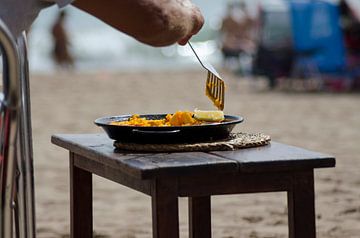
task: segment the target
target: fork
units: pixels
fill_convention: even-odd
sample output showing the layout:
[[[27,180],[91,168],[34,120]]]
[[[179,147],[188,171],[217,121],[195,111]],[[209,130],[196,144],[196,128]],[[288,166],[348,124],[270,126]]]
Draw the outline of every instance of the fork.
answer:
[[[204,68],[208,71],[207,75],[206,86],[206,94],[211,100],[214,104],[219,110],[223,110],[224,108],[225,85],[225,83],[224,82],[218,73],[213,66],[209,63],[203,60],[201,60],[191,44],[188,40],[188,44],[192,50],[199,62],[202,66]]]

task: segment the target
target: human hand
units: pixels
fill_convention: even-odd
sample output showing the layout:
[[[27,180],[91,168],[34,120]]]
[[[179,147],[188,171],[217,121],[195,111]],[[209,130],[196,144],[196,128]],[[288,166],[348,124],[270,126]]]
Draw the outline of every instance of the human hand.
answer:
[[[189,41],[191,37],[199,32],[202,27],[204,23],[204,19],[198,7],[188,0],[183,1],[183,3],[185,7],[185,9],[188,9],[189,17],[191,19],[189,28],[190,30],[188,34],[177,42],[179,43],[177,44],[184,45]]]
[[[117,29],[133,37],[143,43],[154,46],[167,46],[176,43],[184,46],[192,36],[196,34],[200,30],[204,23],[204,19],[198,7],[189,0],[107,0],[106,5],[99,0],[76,0],[73,4],[77,7],[89,13],[107,23]]]

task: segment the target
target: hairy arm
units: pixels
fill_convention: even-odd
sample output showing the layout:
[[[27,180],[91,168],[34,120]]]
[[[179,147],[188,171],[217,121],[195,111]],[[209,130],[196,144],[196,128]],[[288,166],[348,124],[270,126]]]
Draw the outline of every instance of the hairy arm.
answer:
[[[166,46],[177,42],[183,45],[195,34],[199,31],[203,24],[204,20],[198,8],[189,0],[76,0],[73,5],[87,12],[119,30],[133,37],[139,41],[154,46]]]

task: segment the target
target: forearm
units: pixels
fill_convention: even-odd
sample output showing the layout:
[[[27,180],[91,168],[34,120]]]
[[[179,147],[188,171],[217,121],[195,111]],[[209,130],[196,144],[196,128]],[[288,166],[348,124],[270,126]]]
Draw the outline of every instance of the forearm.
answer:
[[[108,24],[144,43],[155,46],[163,46],[172,44],[178,42],[186,41],[186,37],[196,33],[201,27],[203,23],[203,19],[198,9],[187,0],[99,0],[76,0],[74,4],[77,7],[97,17]]]

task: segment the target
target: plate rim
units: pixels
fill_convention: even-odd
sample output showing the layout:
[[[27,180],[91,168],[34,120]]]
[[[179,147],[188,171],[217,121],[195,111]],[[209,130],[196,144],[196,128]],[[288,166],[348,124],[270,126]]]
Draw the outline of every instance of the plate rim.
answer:
[[[94,122],[97,126],[101,126],[122,128],[145,129],[147,130],[154,129],[159,130],[159,128],[163,129],[175,129],[184,128],[199,127],[203,127],[221,125],[228,125],[241,123],[244,121],[244,117],[240,116],[226,114],[224,115],[225,119],[228,117],[235,118],[235,119],[231,121],[221,122],[217,122],[205,124],[198,125],[182,126],[145,126],[147,127],[142,126],[120,125],[113,125],[102,122],[101,121],[105,120],[109,120],[112,118],[124,117],[128,117],[128,118],[134,115],[135,114],[124,114],[122,115],[117,115],[100,117],[94,120]],[[148,116],[165,116],[168,114],[160,113],[156,113],[154,114],[137,114],[141,117]]]

